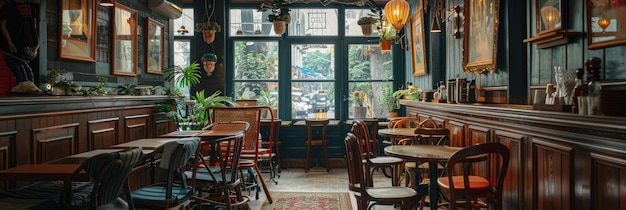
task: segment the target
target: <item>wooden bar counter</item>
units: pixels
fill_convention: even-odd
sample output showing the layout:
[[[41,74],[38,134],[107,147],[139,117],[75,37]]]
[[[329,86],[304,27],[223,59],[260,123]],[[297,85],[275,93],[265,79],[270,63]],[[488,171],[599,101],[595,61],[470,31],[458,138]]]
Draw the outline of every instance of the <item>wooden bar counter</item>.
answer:
[[[450,146],[465,146],[488,142],[498,142],[507,146],[512,153],[503,193],[504,209],[610,209],[624,206],[624,201],[626,185],[626,125],[626,117],[586,116],[575,114],[532,110],[532,106],[514,105],[447,104],[402,100],[401,104],[407,107],[407,115],[417,116],[421,119],[431,118],[451,130]],[[477,173],[490,174],[488,164],[480,167]]]

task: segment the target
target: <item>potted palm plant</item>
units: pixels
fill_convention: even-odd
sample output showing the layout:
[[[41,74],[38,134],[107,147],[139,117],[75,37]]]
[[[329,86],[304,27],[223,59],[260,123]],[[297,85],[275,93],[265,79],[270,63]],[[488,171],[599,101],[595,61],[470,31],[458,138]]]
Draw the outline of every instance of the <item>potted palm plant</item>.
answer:
[[[287,6],[285,0],[276,0],[270,5],[266,4],[262,4],[258,11],[263,12],[267,11],[268,9],[271,10],[271,14],[268,15],[268,21],[273,23],[274,28],[274,32],[279,35],[285,33],[286,29],[286,24],[289,24],[290,20],[290,16],[289,12],[290,10]]]
[[[196,23],[195,27],[195,31],[202,32],[203,34],[203,39],[207,44],[211,44],[215,39],[215,33],[221,31],[221,27],[220,26],[217,22],[207,21],[208,22],[204,22]]]
[[[213,53],[207,53],[202,56],[203,67],[206,72],[207,72],[207,76],[212,76],[212,73],[215,69],[215,65],[217,61],[217,56]]]
[[[273,116],[277,116],[277,112],[278,110],[277,108],[278,102],[274,96],[273,98],[270,91],[263,91],[263,89],[260,93],[259,97],[257,99],[258,105],[265,106],[267,106],[271,108]],[[268,114],[266,109],[263,109],[261,115],[262,118],[267,118]]]
[[[365,17],[361,17],[357,22],[357,24],[361,27],[363,35],[366,36],[370,36],[372,33],[372,23],[373,25],[376,21],[376,19],[372,17],[367,17],[367,16]]]
[[[164,70],[167,74],[165,78],[166,81],[170,81],[174,80],[177,86],[184,87],[190,87],[200,83],[200,79],[201,77],[199,64],[197,62],[193,62],[193,63],[186,67],[176,66],[170,67]]]

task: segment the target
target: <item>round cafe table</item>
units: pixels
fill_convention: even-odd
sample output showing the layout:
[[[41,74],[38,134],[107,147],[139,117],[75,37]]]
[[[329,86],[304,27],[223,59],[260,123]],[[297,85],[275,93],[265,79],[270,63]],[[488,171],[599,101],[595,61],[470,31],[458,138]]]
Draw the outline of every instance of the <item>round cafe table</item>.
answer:
[[[401,158],[407,161],[424,162],[429,162],[429,176],[430,180],[429,187],[430,204],[431,209],[437,209],[439,190],[437,180],[438,176],[437,171],[437,166],[439,162],[446,162],[453,153],[463,148],[464,147],[456,147],[432,145],[392,145],[384,148],[384,154],[391,156]]]

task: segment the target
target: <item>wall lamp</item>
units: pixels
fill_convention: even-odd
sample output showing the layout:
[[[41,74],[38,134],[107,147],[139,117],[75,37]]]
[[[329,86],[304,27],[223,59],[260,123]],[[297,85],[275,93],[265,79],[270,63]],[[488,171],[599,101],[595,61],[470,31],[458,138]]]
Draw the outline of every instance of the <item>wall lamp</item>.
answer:
[[[430,33],[438,33],[442,32],[440,23],[438,19],[441,18],[441,23],[446,24],[444,23],[451,22],[453,25],[453,31],[449,34],[456,39],[460,37],[459,27],[460,11],[460,6],[456,5],[450,8],[446,8],[438,10],[439,1],[437,1],[434,6]]]

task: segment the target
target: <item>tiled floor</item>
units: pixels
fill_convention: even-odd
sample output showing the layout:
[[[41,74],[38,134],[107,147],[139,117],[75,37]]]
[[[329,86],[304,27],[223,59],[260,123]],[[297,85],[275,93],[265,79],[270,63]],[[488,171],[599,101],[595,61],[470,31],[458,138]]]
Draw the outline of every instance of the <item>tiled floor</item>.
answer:
[[[300,168],[292,168],[288,169],[283,169],[280,178],[278,178],[278,184],[267,182],[270,192],[280,191],[287,192],[350,192],[348,189],[348,180],[347,169],[343,168],[333,168],[330,172],[326,172],[325,168],[314,168],[309,171],[309,173],[304,173],[304,169]],[[391,186],[391,182],[390,179],[383,176],[382,172],[375,172],[374,175],[375,186]],[[250,195],[251,199],[250,206],[252,210],[260,209],[266,198],[263,192],[260,193],[260,197],[257,201],[254,197],[254,191]],[[376,206],[374,209],[380,210],[389,209],[395,209],[390,206]],[[356,200],[351,192],[352,207],[356,210]],[[265,173],[263,175],[267,181],[269,178],[269,174]]]

